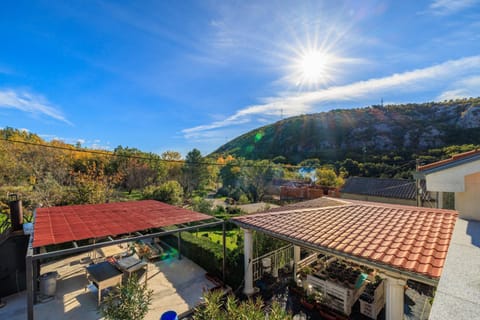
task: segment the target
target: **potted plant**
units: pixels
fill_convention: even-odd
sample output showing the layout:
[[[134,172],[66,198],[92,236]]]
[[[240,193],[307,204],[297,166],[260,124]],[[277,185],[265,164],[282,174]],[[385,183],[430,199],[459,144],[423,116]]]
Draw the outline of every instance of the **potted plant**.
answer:
[[[306,309],[311,310],[314,308],[316,302],[315,297],[315,295],[311,294],[301,299],[301,303]]]
[[[296,295],[301,296],[305,295],[304,294],[304,290],[303,287],[299,286],[293,279],[291,279],[288,284],[289,291]]]

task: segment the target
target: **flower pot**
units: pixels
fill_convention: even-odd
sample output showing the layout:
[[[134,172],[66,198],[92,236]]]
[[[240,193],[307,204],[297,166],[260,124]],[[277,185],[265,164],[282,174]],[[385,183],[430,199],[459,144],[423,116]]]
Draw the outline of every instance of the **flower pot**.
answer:
[[[314,304],[309,302],[304,299],[301,299],[301,303],[303,307],[304,306],[306,309],[311,310],[314,308]]]

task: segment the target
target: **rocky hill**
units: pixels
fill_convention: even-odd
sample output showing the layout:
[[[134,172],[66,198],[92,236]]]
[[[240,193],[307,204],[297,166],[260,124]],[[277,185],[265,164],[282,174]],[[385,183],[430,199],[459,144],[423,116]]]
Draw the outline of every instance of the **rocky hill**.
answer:
[[[294,163],[309,158],[318,158],[329,161],[337,161],[345,158],[360,159],[371,154],[406,153],[420,153],[424,150],[452,145],[469,144],[480,144],[480,97],[446,102],[434,102],[428,103],[379,106],[373,106],[365,108],[332,110],[332,111],[293,117],[256,129],[236,138],[217,149],[213,154],[229,154],[250,159],[272,159],[278,156],[284,156],[289,162]]]

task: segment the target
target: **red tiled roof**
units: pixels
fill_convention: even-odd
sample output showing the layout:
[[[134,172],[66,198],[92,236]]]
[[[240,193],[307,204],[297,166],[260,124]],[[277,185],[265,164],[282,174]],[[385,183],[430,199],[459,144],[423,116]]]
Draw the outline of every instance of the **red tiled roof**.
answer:
[[[478,155],[480,155],[480,151],[479,149],[475,149],[470,151],[454,155],[451,158],[439,161],[418,167],[418,171],[423,171],[439,167],[456,162],[457,161]]]
[[[294,240],[300,241],[315,247],[331,250],[354,257],[358,257],[398,269],[416,273],[433,278],[439,278],[441,273],[458,213],[456,211],[419,207],[395,205],[349,200],[340,205],[314,208],[292,208],[282,212],[268,212],[232,218],[241,225],[268,232]]]
[[[33,248],[42,246],[92,238],[111,236],[150,229],[203,220],[211,219],[212,217],[204,214],[173,206],[154,200],[138,201],[101,204],[63,206],[37,209],[34,225],[34,233]]]

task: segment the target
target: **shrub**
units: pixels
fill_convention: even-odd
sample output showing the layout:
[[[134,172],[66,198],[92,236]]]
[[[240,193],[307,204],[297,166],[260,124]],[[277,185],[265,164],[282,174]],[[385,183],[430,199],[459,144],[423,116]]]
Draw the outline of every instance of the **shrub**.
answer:
[[[148,290],[146,283],[140,284],[136,276],[132,275],[127,281],[127,284],[119,286],[119,294],[117,295],[112,292],[105,298],[104,303],[100,312],[107,320],[117,320],[144,319],[148,311],[152,298],[153,290]]]
[[[232,295],[230,295],[224,300],[222,291],[218,290],[211,292],[204,293],[204,303],[196,308],[193,317],[194,320],[228,319],[236,320],[237,319],[262,320],[268,319],[271,320],[289,320],[293,319],[292,315],[284,310],[277,301],[273,302],[270,308],[266,308],[262,299],[258,297],[254,300],[250,299],[240,302]]]
[[[166,182],[155,188],[150,187],[145,189],[142,196],[146,199],[152,199],[175,205],[181,204],[183,200],[183,190],[181,186],[176,180],[171,180]]]

